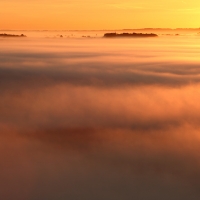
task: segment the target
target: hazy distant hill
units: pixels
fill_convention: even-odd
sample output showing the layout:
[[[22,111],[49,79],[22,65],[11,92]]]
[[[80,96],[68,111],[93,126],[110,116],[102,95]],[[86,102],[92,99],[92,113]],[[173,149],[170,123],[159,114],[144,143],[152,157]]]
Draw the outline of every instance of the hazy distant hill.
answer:
[[[10,34],[2,33],[4,34],[0,34],[0,37],[27,37],[23,34],[19,35]]]
[[[147,37],[155,37],[159,36],[157,34],[149,33],[119,33],[121,34],[113,33],[106,33],[105,32],[104,37],[111,38],[115,38],[130,37],[138,37],[142,38]]]

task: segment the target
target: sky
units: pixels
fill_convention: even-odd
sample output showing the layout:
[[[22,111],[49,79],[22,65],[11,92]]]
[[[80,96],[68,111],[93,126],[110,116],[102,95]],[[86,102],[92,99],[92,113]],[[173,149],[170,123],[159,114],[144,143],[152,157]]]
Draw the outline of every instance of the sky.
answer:
[[[112,29],[143,28],[149,27],[156,28],[196,28],[200,27],[200,1],[194,0],[148,0],[102,0],[100,1],[88,0],[19,0],[1,0],[0,3],[1,11],[0,15],[1,19],[0,24],[0,29],[19,29],[36,30],[34,29],[49,30],[89,30]]]

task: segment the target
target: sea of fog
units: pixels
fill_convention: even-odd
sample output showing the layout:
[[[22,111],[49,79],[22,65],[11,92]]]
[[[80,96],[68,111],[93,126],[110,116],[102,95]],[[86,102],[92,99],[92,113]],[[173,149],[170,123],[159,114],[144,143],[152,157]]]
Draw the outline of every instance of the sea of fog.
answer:
[[[93,38],[45,37],[42,33],[39,37],[35,37],[34,33],[26,32],[31,37],[23,38],[0,38],[0,160],[0,199],[6,200],[129,200],[197,200],[200,196],[200,36],[195,35],[169,36],[164,35],[156,38],[124,39],[107,39],[99,37]]]

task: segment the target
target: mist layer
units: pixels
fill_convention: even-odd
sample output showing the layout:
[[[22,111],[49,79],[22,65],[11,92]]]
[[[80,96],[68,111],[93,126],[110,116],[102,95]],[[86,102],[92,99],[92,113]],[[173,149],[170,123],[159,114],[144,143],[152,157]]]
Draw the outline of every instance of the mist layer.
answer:
[[[0,51],[0,135],[1,179],[0,184],[3,189],[0,195],[3,199],[32,199],[126,199],[167,199],[178,200],[197,199],[200,195],[199,191],[200,165],[199,159],[200,141],[199,133],[200,105],[200,71],[199,48],[200,42],[192,38],[162,38],[138,40],[80,39],[53,39],[2,40]]]

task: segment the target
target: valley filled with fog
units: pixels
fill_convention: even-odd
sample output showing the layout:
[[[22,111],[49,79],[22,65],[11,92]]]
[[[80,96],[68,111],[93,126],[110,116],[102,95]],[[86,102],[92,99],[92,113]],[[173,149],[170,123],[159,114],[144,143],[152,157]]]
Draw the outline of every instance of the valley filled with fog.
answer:
[[[0,154],[1,162],[0,167],[1,175],[0,184],[1,188],[0,195],[4,200],[14,200],[16,196],[22,200],[54,199],[109,200],[142,200],[146,199],[153,200],[196,200],[200,195],[199,185],[200,181],[200,103],[200,36],[196,33],[179,33],[179,36],[162,34],[155,38],[138,38],[112,39],[102,38],[104,32],[81,32],[77,33],[55,32],[46,33],[36,32],[19,32],[28,36],[24,38],[0,38]]]

